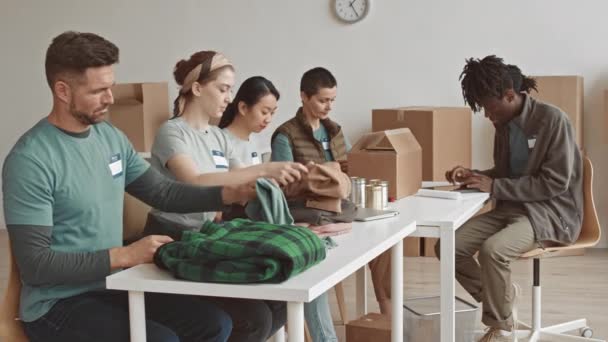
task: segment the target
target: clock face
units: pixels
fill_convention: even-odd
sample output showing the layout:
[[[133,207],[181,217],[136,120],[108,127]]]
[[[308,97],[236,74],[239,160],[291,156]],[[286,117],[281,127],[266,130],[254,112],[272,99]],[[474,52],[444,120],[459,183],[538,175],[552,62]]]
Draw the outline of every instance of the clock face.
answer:
[[[349,23],[353,23],[362,20],[367,14],[369,12],[370,0],[334,0],[335,6],[335,12],[338,18],[344,21]]]

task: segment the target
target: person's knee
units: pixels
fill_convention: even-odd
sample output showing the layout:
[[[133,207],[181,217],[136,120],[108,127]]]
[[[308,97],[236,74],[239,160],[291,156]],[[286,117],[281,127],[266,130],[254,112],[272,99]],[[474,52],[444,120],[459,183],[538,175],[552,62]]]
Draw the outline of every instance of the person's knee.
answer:
[[[493,239],[487,239],[482,245],[479,251],[478,260],[480,264],[485,264],[495,262],[502,262],[502,257],[500,252],[501,246],[498,242]]]
[[[265,341],[269,336],[272,329],[273,317],[272,311],[270,309],[263,301],[256,301],[255,304],[249,306],[243,314],[241,318],[242,322],[234,322],[234,329],[242,331],[243,335],[247,335],[247,341]]]
[[[226,312],[222,311],[217,315],[216,320],[217,340],[226,341],[230,335],[232,331],[233,327],[233,322],[230,316]]]
[[[146,331],[147,341],[152,342],[180,342],[178,335],[171,329],[161,324],[157,323],[153,321],[147,321],[146,326]]]

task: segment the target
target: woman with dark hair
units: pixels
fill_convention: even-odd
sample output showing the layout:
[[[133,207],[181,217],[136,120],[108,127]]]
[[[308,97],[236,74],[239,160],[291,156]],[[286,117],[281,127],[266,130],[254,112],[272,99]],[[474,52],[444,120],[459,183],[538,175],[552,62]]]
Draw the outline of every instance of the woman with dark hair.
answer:
[[[532,249],[552,244],[567,245],[575,242],[580,232],[583,212],[582,173],[582,158],[574,138],[574,131],[566,113],[556,107],[534,99],[528,93],[537,86],[535,80],[524,75],[517,66],[505,64],[502,59],[495,56],[488,56],[482,59],[468,59],[461,75],[462,95],[473,111],[483,111],[496,128],[494,143],[494,167],[484,171],[472,170],[458,166],[445,173],[449,182],[461,182],[464,186],[487,192],[496,200],[496,209],[471,219],[456,231],[455,245],[456,251],[456,279],[483,307],[482,322],[489,327],[481,342],[518,341],[512,330],[517,330],[517,312],[516,305],[520,287],[511,281],[510,262]],[[440,250],[438,242],[435,249],[438,256]]]
[[[182,60],[176,64],[174,71],[175,80],[181,87],[179,94],[174,103],[174,117],[160,127],[151,151],[151,164],[164,174],[181,182],[206,185],[227,185],[236,183],[253,182],[258,178],[262,177],[275,179],[279,184],[286,184],[301,178],[301,172],[308,172],[302,164],[293,162],[271,163],[249,166],[241,162],[227,136],[220,128],[208,124],[211,119],[219,119],[231,102],[231,90],[234,84],[235,73],[233,66],[224,55],[211,51],[202,51],[194,54],[187,60]],[[233,328],[230,341],[264,341],[286,323],[286,303],[267,301],[224,298],[213,298],[233,319]],[[167,226],[173,229],[199,230],[205,220],[214,220],[216,212],[186,214],[165,212],[153,209],[148,216],[144,234],[156,234],[165,231]]]
[[[277,102],[280,97],[279,92],[270,81],[259,75],[248,79],[241,85],[233,101],[227,108],[222,117],[219,125],[224,131],[234,149],[234,154],[241,164],[245,166],[257,164],[261,162],[259,153],[250,141],[251,134],[259,133],[267,127],[277,109]],[[304,305],[305,318],[312,338],[314,342],[332,342],[337,340],[328,301],[327,293],[324,293],[314,300]]]
[[[230,103],[224,112],[220,121],[219,126],[226,134],[229,139],[237,158],[241,164],[247,166],[256,165],[261,163],[261,156],[255,145],[250,142],[250,136],[254,133],[259,133],[269,125],[273,116],[277,109],[277,103],[280,97],[279,92],[271,82],[262,76],[254,76],[244,81],[240,87],[232,103]]]

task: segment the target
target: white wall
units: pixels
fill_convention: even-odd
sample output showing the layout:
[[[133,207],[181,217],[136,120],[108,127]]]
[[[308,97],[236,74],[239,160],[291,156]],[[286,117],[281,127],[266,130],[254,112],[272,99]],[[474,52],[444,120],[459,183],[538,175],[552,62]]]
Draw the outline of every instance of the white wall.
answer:
[[[121,64],[116,68],[117,82],[170,81],[172,68],[177,60],[201,49],[216,49],[224,52],[237,66],[238,82],[252,75],[264,75],[273,81],[282,93],[279,111],[269,133],[281,122],[293,115],[298,103],[298,86],[301,73],[313,66],[326,66],[338,77],[339,91],[334,118],[343,125],[351,140],[370,129],[370,108],[406,105],[463,105],[458,78],[466,57],[496,54],[530,74],[582,74],[585,78],[585,137],[587,149],[596,166],[596,199],[603,226],[608,227],[607,193],[608,149],[605,140],[602,90],[608,88],[608,27],[605,23],[608,2],[601,0],[572,1],[568,0],[503,1],[371,0],[373,7],[368,19],[354,25],[346,25],[337,21],[330,12],[331,0],[188,0],[170,1],[158,0],[56,1],[0,0],[0,92],[3,115],[0,130],[0,158],[4,158],[18,137],[49,111],[50,95],[45,83],[43,63],[45,51],[52,37],[68,29],[96,32],[115,42],[121,49]],[[490,125],[478,114],[474,119],[474,167],[490,166],[492,132]]]

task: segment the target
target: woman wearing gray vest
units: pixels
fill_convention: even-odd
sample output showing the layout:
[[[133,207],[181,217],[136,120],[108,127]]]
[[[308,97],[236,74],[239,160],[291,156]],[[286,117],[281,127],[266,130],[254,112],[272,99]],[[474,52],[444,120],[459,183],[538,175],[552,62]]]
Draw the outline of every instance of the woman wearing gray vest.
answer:
[[[272,178],[283,185],[301,178],[301,172],[307,172],[305,167],[298,163],[271,163],[246,167],[239,160],[232,145],[222,130],[209,124],[210,120],[219,119],[231,101],[231,89],[234,84],[235,74],[233,65],[222,54],[211,51],[202,51],[194,54],[187,60],[182,60],[176,64],[174,71],[175,80],[182,87],[174,104],[174,117],[163,125],[159,130],[152,148],[151,164],[167,176],[188,183],[211,185],[226,185],[236,183],[253,182],[260,177]],[[264,341],[285,324],[286,317],[285,303],[267,301],[224,298],[212,298],[233,318],[233,329],[229,341]],[[204,220],[214,220],[215,213],[200,213],[180,214],[152,210],[148,216],[144,233],[155,233],[167,226],[189,230],[200,229]]]
[[[277,108],[277,102],[280,97],[279,93],[271,82],[263,77],[257,76],[245,80],[239,89],[233,102],[229,104],[221,119],[219,126],[225,133],[234,149],[234,154],[241,164],[245,166],[257,164],[261,161],[259,152],[249,139],[253,133],[259,133],[269,125]],[[327,342],[338,341],[334,327],[329,306],[327,293],[323,293],[313,301],[304,305],[304,314],[313,342]]]
[[[272,161],[295,161],[305,164],[311,161],[318,163],[329,161],[339,161],[343,171],[347,172],[346,154],[351,147],[340,126],[329,118],[330,113],[337,94],[337,83],[335,77],[326,69],[318,67],[305,72],[302,77],[300,86],[302,105],[298,110],[295,117],[289,120],[276,129],[271,139]]]

